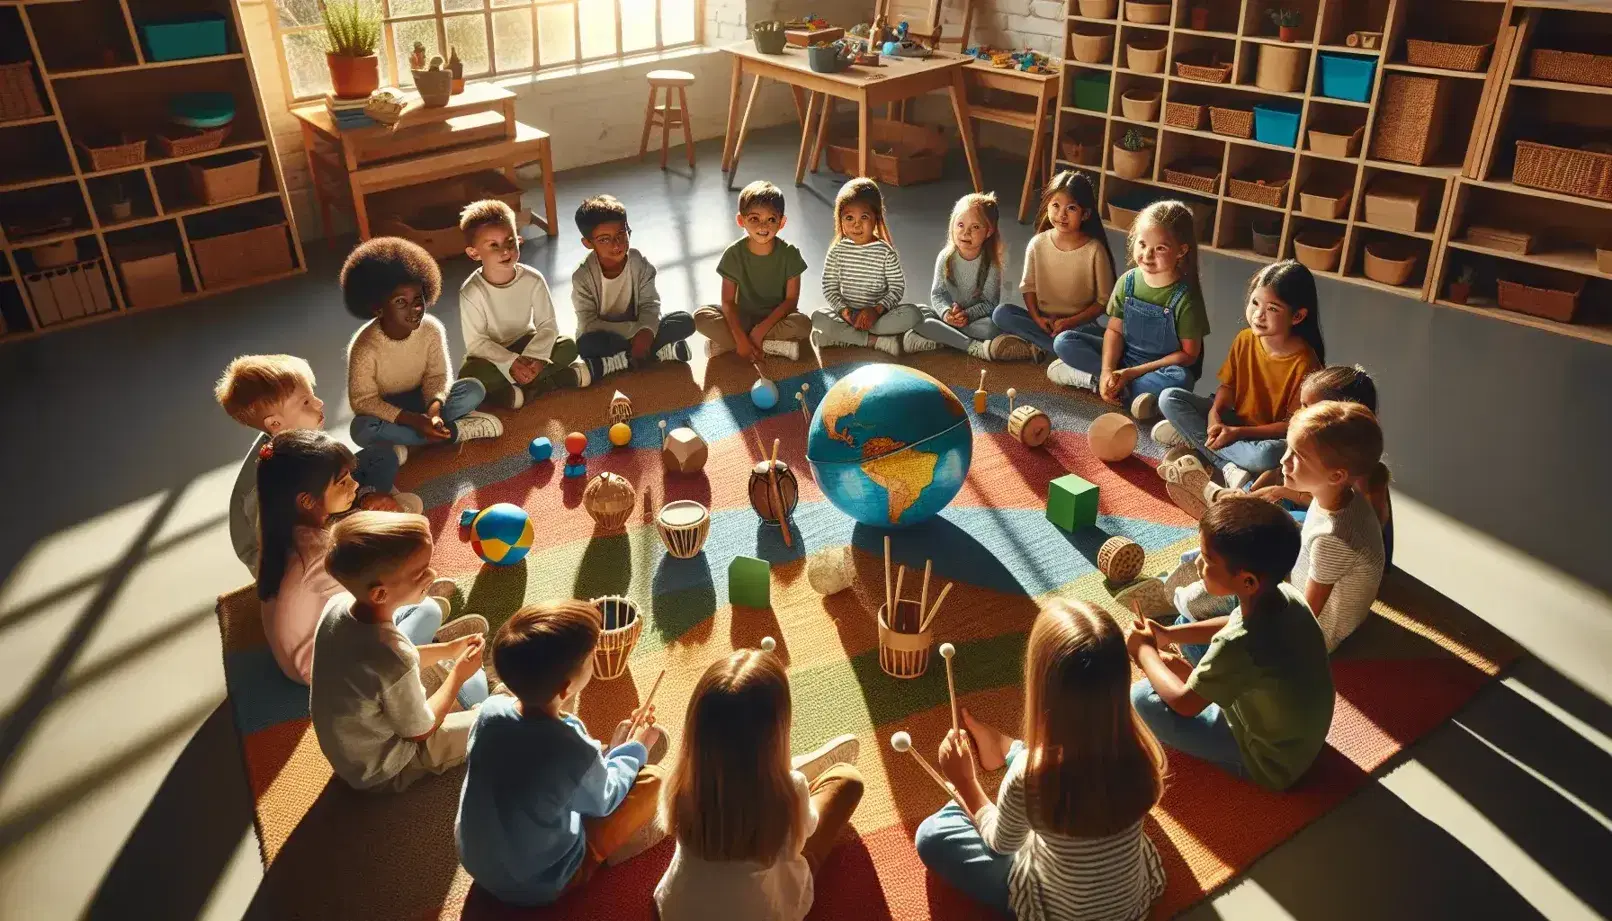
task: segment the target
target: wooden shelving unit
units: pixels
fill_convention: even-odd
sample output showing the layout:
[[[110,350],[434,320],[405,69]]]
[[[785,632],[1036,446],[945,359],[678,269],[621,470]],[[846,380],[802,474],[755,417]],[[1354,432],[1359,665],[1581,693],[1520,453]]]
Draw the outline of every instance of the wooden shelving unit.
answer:
[[[1055,167],[1085,169],[1097,175],[1105,222],[1113,229],[1110,204],[1132,209],[1161,197],[1179,198],[1201,212],[1201,242],[1207,250],[1259,261],[1274,259],[1253,252],[1253,226],[1276,231],[1280,256],[1293,257],[1295,240],[1301,233],[1342,242],[1339,269],[1324,276],[1428,300],[1440,247],[1441,224],[1458,175],[1483,136],[1500,54],[1492,53],[1485,69],[1470,72],[1413,65],[1406,62],[1406,38],[1497,44],[1510,4],[1499,0],[1172,0],[1167,24],[1147,25],[1127,21],[1128,0],[1120,1],[1114,20],[1080,16],[1078,0],[1066,0],[1069,33],[1113,33],[1113,51],[1105,63],[1079,63],[1073,56],[1073,39],[1066,38],[1063,87],[1059,100]],[[1371,155],[1385,79],[1393,74],[1436,79],[1448,98],[1442,140],[1427,166],[1396,162]],[[1261,102],[1290,106],[1298,115],[1298,144],[1290,147],[1214,133],[1208,123],[1196,131],[1167,124],[1164,107],[1173,102],[1248,110]],[[1378,181],[1420,191],[1426,202],[1414,230],[1378,226],[1365,219],[1365,195]],[[1320,55],[1347,54],[1375,63],[1365,103],[1320,94]],[[1364,277],[1364,247],[1380,239],[1419,257],[1414,276],[1403,286],[1386,285]],[[1301,91],[1278,91],[1255,86],[1260,56],[1271,48],[1295,49],[1305,60]],[[1112,147],[1133,127],[1154,143],[1151,171],[1139,179],[1124,179],[1113,170]],[[1231,178],[1287,179],[1286,193],[1276,208],[1230,196]],[[1183,57],[1212,57],[1232,67],[1228,83],[1216,84],[1178,77],[1174,64]],[[1098,111],[1075,107],[1074,83],[1081,74],[1109,74],[1106,105]],[[1121,96],[1133,88],[1160,93],[1162,106],[1155,122],[1124,118]],[[1317,152],[1307,141],[1310,129],[1346,134],[1361,129],[1359,146],[1349,157]],[[1210,192],[1170,184],[1164,170],[1187,160],[1218,173]],[[1164,73],[1144,73],[1130,67],[1125,46],[1138,42],[1165,49]],[[1306,190],[1347,200],[1339,217],[1309,216],[1301,207]],[[1295,41],[1282,42],[1268,13],[1275,7],[1295,8],[1303,14]],[[1083,163],[1064,159],[1064,138],[1076,138],[1099,146]],[[1347,46],[1353,32],[1382,32],[1377,49]],[[1208,8],[1207,29],[1191,29],[1194,7]]]
[[[28,61],[41,112],[0,119],[0,343],[249,286],[304,271],[305,261],[234,0],[0,0],[0,65]],[[154,136],[166,126],[166,101],[177,93],[227,92],[234,98],[235,116],[223,145],[195,154],[165,157]],[[209,284],[197,247],[218,234],[282,226],[289,258],[282,266],[250,278],[217,271]],[[142,23],[195,14],[222,17],[227,53],[174,60],[150,60],[140,29]],[[96,293],[70,309],[46,294],[39,277],[51,271],[35,263],[36,248],[70,244],[83,288]],[[197,197],[190,176],[191,169],[256,158],[257,187],[216,203]],[[178,289],[154,299],[146,288],[139,302],[123,266],[152,251],[174,253],[180,276]],[[128,140],[146,139],[145,156],[139,161],[97,170],[85,148],[118,137]],[[27,214],[71,215],[70,223],[28,228]],[[112,211],[112,200],[129,202],[128,214]]]

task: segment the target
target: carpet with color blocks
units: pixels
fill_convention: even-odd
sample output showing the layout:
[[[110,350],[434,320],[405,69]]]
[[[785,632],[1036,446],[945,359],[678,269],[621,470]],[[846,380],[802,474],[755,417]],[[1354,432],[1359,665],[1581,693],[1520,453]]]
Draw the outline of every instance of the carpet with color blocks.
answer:
[[[681,364],[610,378],[587,390],[550,395],[505,419],[504,438],[415,452],[399,482],[423,497],[437,541],[434,564],[458,583],[454,611],[484,614],[496,626],[527,600],[624,594],[638,602],[648,619],[622,679],[594,682],[581,697],[580,716],[602,734],[636,706],[663,666],[667,673],[656,699],[659,721],[676,735],[697,676],[716,658],[772,635],[789,666],[795,705],[793,740],[800,752],[844,731],[858,734],[866,793],[848,833],[817,877],[813,918],[961,921],[990,915],[925,872],[912,847],[912,832],[945,798],[910,757],[890,750],[888,736],[904,728],[929,758],[950,722],[944,666],[937,655],[917,680],[889,678],[879,667],[875,615],[884,593],[882,531],[857,525],[822,499],[803,456],[805,421],[792,396],[807,382],[811,403],[873,352],[831,350],[827,370],[801,362],[771,362],[785,399],[776,411],[758,412],[747,397],[755,371],[732,355],[710,361],[702,384]],[[962,703],[988,722],[1013,728],[1021,717],[1021,658],[1038,601],[1055,596],[1090,600],[1126,621],[1094,564],[1098,548],[1110,534],[1131,537],[1147,550],[1147,573],[1163,572],[1196,543],[1195,523],[1171,503],[1153,469],[1162,450],[1143,434],[1135,456],[1110,466],[1090,455],[1083,432],[1107,408],[1093,396],[1056,388],[1032,365],[990,365],[986,414],[970,411],[980,364],[951,352],[907,360],[953,387],[969,410],[976,435],[972,465],[964,490],[938,518],[892,534],[895,561],[907,567],[905,595],[916,598],[925,560],[935,564],[931,592],[956,581],[933,633],[957,646],[956,679]],[[264,644],[257,601],[245,588],[219,599],[227,681],[255,805],[266,878],[256,903],[274,917],[390,921],[446,918],[653,919],[652,891],[671,856],[671,842],[601,874],[555,906],[534,911],[503,907],[474,887],[457,862],[452,827],[462,772],[432,778],[399,795],[360,795],[334,780],[309,726],[306,690],[283,678]],[[1521,652],[1504,636],[1411,578],[1393,573],[1371,619],[1339,649],[1332,663],[1338,698],[1329,745],[1304,780],[1289,793],[1271,794],[1178,753],[1170,758],[1168,790],[1147,828],[1167,867],[1168,885],[1153,914],[1167,918],[1199,900],[1362,786],[1398,751],[1448,718]],[[588,475],[615,470],[637,486],[638,503],[624,533],[597,534],[581,503],[584,480],[563,478],[557,465],[529,461],[526,441],[544,434],[557,444],[573,428],[589,433]],[[457,526],[461,509],[514,502],[530,512],[536,539],[526,560],[508,567],[482,566]],[[801,484],[791,547],[751,510],[747,471],[759,455],[758,436],[769,448],[774,437]],[[1098,526],[1067,535],[1044,517],[1047,483],[1070,471],[1101,487]],[[704,553],[684,561],[666,556],[653,523],[660,504],[695,499],[712,509]],[[659,449],[659,420],[695,427],[711,446],[704,473],[692,476],[663,473]],[[735,608],[727,602],[727,563],[741,553],[772,562],[771,609]],[[805,555],[834,546],[853,548],[856,584],[835,596],[818,596],[805,579]],[[1029,450],[1006,433],[1008,387],[1052,417],[1055,433],[1044,448]],[[613,450],[604,436],[609,398],[619,388],[635,403],[631,445]]]

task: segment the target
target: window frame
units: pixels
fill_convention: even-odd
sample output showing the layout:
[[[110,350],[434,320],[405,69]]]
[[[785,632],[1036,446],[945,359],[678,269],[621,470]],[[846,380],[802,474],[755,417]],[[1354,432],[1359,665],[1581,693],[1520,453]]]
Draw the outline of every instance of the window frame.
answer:
[[[692,0],[692,39],[667,45],[663,33],[663,0],[654,0],[655,45],[623,52],[622,0],[505,0],[494,5],[494,0],[481,0],[479,9],[444,10],[444,0],[432,0],[432,12],[393,16],[390,12],[391,0],[372,0],[382,7],[381,41],[376,51],[381,70],[381,85],[412,89],[412,76],[405,82],[394,30],[400,24],[434,22],[437,48],[447,50],[447,21],[481,15],[486,38],[487,70],[475,73],[465,72],[466,81],[534,75],[651,55],[700,46],[704,39],[704,0]],[[291,59],[287,51],[290,36],[323,33],[323,24],[287,26],[281,22],[283,0],[266,0],[268,19],[281,70],[283,88],[288,108],[323,99],[324,92],[298,96],[294,93]],[[499,69],[493,15],[524,10],[527,14],[532,46],[530,65]],[[546,63],[542,60],[538,10],[555,7],[568,8],[572,11],[571,48],[573,56],[565,60]],[[585,7],[610,3],[615,11],[614,52],[588,57],[582,56],[582,18]],[[317,0],[321,12],[326,0]]]

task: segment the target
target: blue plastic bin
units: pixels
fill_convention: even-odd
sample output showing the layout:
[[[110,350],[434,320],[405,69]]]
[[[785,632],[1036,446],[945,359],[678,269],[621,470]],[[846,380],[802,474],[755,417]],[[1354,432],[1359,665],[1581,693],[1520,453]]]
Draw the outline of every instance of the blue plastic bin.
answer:
[[[1321,53],[1319,65],[1319,96],[1362,102],[1369,102],[1372,84],[1377,63],[1376,59],[1335,53]]]
[[[1263,143],[1288,147],[1296,147],[1299,128],[1301,106],[1296,103],[1281,101],[1256,104],[1253,108],[1254,130],[1254,138]]]
[[[147,60],[157,62],[223,55],[229,53],[226,35],[226,19],[215,14],[141,23],[140,27]]]

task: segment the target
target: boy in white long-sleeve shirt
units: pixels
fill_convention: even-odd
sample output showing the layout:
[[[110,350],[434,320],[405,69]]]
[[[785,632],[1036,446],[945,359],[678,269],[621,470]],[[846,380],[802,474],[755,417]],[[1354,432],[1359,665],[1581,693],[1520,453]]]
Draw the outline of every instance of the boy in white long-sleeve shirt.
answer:
[[[541,272],[518,261],[520,244],[514,211],[503,201],[489,199],[471,203],[461,211],[460,227],[466,242],[466,254],[481,265],[466,280],[460,290],[460,313],[466,356],[460,375],[481,382],[493,404],[517,410],[530,398],[560,387],[587,387],[597,374],[579,359],[576,341],[560,335],[549,288]]]

